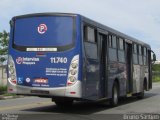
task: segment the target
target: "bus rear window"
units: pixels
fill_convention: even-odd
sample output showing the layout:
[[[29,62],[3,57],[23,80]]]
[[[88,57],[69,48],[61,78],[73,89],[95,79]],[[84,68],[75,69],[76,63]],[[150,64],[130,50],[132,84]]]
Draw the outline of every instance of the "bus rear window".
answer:
[[[73,44],[73,17],[57,16],[45,16],[41,17],[34,17],[22,18],[16,19],[14,27],[14,44],[17,46],[37,47],[55,47],[64,46],[68,45]]]

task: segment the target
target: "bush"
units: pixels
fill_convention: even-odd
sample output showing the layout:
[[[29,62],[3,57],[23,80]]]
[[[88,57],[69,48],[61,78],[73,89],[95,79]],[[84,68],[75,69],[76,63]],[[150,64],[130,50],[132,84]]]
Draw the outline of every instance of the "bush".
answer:
[[[4,92],[7,91],[7,86],[0,86],[0,92]]]
[[[152,71],[152,81],[155,82],[160,82],[160,72],[158,71]]]

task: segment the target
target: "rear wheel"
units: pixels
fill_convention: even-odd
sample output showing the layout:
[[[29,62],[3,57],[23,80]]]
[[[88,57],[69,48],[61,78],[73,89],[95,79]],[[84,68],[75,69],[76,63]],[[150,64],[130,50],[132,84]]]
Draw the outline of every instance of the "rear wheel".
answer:
[[[110,102],[111,106],[113,106],[113,107],[118,105],[119,91],[117,82],[115,82],[112,89],[112,99],[111,97]]]

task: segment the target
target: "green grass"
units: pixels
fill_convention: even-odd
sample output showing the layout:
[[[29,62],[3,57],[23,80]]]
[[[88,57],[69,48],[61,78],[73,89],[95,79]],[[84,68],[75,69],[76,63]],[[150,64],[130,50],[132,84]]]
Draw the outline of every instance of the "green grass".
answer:
[[[153,76],[152,79],[153,82],[160,82],[160,76]]]
[[[4,94],[2,95],[4,96],[16,96],[16,94],[6,93]]]
[[[0,92],[8,91],[7,90],[7,86],[0,86]]]
[[[7,86],[0,86],[0,94],[4,96],[16,96],[16,94],[7,93]]]

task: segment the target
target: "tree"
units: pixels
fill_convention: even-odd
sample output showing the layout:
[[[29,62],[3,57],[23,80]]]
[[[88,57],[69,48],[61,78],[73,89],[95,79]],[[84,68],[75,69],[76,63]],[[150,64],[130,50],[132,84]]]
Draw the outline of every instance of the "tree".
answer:
[[[9,37],[9,33],[4,30],[4,31],[0,33],[0,59],[1,65],[5,60],[6,62],[7,57],[6,56],[8,53],[8,45]]]

